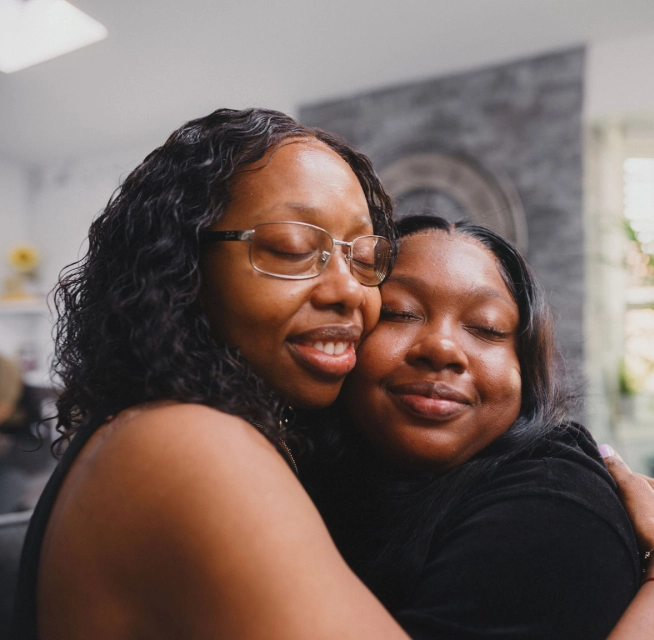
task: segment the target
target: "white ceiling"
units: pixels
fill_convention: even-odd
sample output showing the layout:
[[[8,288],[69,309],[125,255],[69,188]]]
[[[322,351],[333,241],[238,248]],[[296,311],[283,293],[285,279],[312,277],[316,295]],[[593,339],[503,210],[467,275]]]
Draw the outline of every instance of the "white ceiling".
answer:
[[[10,75],[0,74],[0,153],[27,164],[40,164],[58,159],[142,145],[154,146],[184,121],[220,107],[266,106],[293,113],[301,104],[590,42],[621,37],[654,28],[654,0],[359,0],[179,0],[71,0],[74,4],[109,27],[109,39],[59,58]]]

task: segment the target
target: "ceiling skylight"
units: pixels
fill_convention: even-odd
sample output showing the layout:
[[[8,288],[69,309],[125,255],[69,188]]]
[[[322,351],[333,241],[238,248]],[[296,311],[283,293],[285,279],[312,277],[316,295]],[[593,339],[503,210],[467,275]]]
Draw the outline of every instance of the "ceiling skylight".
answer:
[[[7,73],[18,71],[94,43],[107,37],[108,31],[103,25],[64,0],[0,0],[0,71]]]

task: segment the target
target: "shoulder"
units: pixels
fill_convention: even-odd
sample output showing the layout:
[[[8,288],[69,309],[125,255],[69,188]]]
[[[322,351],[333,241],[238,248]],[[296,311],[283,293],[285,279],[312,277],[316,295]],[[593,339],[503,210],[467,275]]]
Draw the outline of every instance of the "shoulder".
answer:
[[[622,587],[628,594],[638,582],[638,553],[631,525],[614,489],[593,467],[571,459],[539,457],[513,462],[498,470],[492,479],[478,488],[451,516],[434,545],[431,556],[450,563],[452,567],[464,561],[467,566],[487,567],[487,576],[499,571],[505,576],[513,576],[515,585],[532,584],[529,576],[544,573],[562,589],[567,585],[577,588],[590,580],[596,584],[613,585],[615,594]],[[464,555],[477,560],[471,564],[464,560]],[[593,560],[600,557],[606,558],[601,564]]]
[[[610,523],[576,501],[554,496],[545,491],[508,496],[479,504],[477,509],[458,521],[432,550],[430,556],[418,580],[408,608],[401,617],[409,629],[427,627],[432,636],[416,634],[412,637],[430,637],[454,629],[474,631],[476,637],[519,636],[569,638],[605,638],[635,594],[638,583],[637,550]]]
[[[222,443],[226,441],[258,443],[267,441],[258,430],[241,418],[204,405],[196,404],[168,403],[145,408],[126,415],[123,423],[120,416],[117,417],[113,431],[116,435],[130,434],[126,437],[141,438],[168,436],[176,441],[178,446],[182,445],[183,441],[198,438],[208,443],[218,438]]]
[[[615,484],[598,454],[597,459],[579,450],[569,450],[551,455],[532,455],[499,466],[488,481],[477,486],[460,506],[460,514],[474,512],[483,505],[518,498],[537,497],[554,502],[568,501],[573,502],[614,526],[620,535],[631,540],[633,535],[630,524],[618,495]]]
[[[72,605],[72,614],[83,616],[88,607],[90,585],[102,583],[97,602],[118,602],[137,629],[149,628],[153,637],[308,638],[320,628],[326,637],[341,637],[350,630],[352,637],[396,638],[402,635],[388,615],[356,579],[337,552],[317,510],[284,459],[261,433],[240,419],[199,405],[169,405],[121,418],[103,428],[79,461],[88,470],[69,511],[57,548],[69,561],[50,572],[51,576],[65,576],[66,589],[80,595]],[[77,573],[71,587],[70,567]]]
[[[183,511],[186,518],[193,517],[193,507],[197,500],[207,500],[207,510],[233,507],[247,493],[259,484],[284,487],[299,485],[273,444],[256,429],[242,419],[202,405],[184,404],[167,404],[124,412],[102,428],[84,448],[74,469],[91,491],[110,496],[111,504],[121,505],[124,500],[155,515],[163,522],[180,523],[174,516],[177,509]],[[136,520],[140,527],[146,523],[137,516]]]
[[[137,447],[150,444],[152,440],[163,442],[174,441],[176,450],[184,446],[184,442],[194,441],[199,438],[205,445],[217,441],[226,444],[230,442],[241,443],[247,442],[253,445],[266,441],[252,426],[240,418],[204,405],[173,403],[155,403],[150,406],[146,405],[125,410],[102,428],[106,435],[102,439],[104,443],[119,447]]]
[[[500,466],[489,480],[477,486],[452,514],[435,540],[407,610],[402,615],[414,638],[429,637],[447,632],[459,637],[453,630],[477,633],[474,637],[508,636],[514,633],[520,636],[571,638],[605,638],[634,594],[638,584],[638,557],[634,539],[625,513],[601,463],[582,449],[564,442]]]
[[[88,600],[95,593],[97,601],[128,603],[130,618],[172,623],[220,625],[232,618],[220,606],[233,606],[234,611],[241,610],[253,583],[249,579],[282,556],[290,557],[308,530],[326,546],[330,543],[319,516],[291,470],[273,446],[263,435],[243,420],[201,405],[169,405],[124,412],[100,429],[84,447],[65,480],[51,516],[44,545],[45,575],[49,585],[66,571],[77,579],[62,578],[64,590],[77,593],[82,583]],[[271,582],[262,578],[262,584],[270,589]],[[273,563],[268,573],[280,571]]]
[[[273,465],[281,460],[273,444],[256,429],[242,419],[202,405],[170,403],[149,407],[145,406],[126,410],[98,430],[81,452],[77,465],[93,469],[92,478],[103,481],[105,471],[111,478],[112,486],[118,489],[123,477],[128,484],[126,473],[147,474],[151,480],[155,474],[161,482],[167,482],[172,472],[190,474],[202,471],[227,474],[238,473],[245,467],[251,468],[253,458],[269,460]],[[118,479],[115,475],[116,467],[124,472]]]
[[[74,489],[79,492],[99,492],[117,500],[123,492],[134,502],[141,497],[146,501],[159,491],[169,491],[171,498],[186,485],[195,482],[201,483],[241,475],[246,478],[252,471],[255,461],[265,469],[270,466],[281,469],[285,464],[271,443],[253,427],[241,419],[202,405],[172,403],[127,409],[99,429],[83,448],[72,466],[64,485],[64,489]]]
[[[209,521],[212,513],[235,510],[245,514],[249,503],[243,497],[266,488],[293,495],[302,491],[299,483],[273,445],[256,429],[242,419],[202,405],[169,403],[128,409],[100,428],[83,448],[69,471],[57,502],[59,508],[92,515],[90,522],[104,523],[108,520],[130,532],[129,541],[136,545],[154,521],[165,528],[159,532],[196,527]]]

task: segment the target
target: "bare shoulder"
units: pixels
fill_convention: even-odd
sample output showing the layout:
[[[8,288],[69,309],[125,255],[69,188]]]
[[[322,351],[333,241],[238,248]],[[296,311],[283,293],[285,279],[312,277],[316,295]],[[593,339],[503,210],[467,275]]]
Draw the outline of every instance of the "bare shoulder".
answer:
[[[126,412],[104,427],[85,448],[84,455],[98,471],[105,467],[113,470],[117,464],[124,471],[139,475],[146,474],[151,480],[161,475],[161,482],[170,482],[177,473],[191,477],[196,474],[237,474],[249,469],[249,476],[255,469],[252,462],[264,463],[264,468],[286,469],[286,465],[273,445],[256,429],[242,419],[202,405],[188,404],[169,404],[164,406],[137,410],[132,414]]]
[[[99,603],[115,602],[126,619],[149,620],[156,637],[167,637],[168,613],[172,618],[201,621],[196,607],[211,593],[211,611],[227,599],[228,587],[242,576],[244,541],[255,540],[255,531],[274,527],[275,515],[265,507],[271,499],[291,510],[306,500],[304,490],[272,444],[258,431],[243,420],[205,406],[169,403],[157,406],[128,409],[100,428],[79,454],[69,472],[55,504],[43,545],[44,582],[51,593],[69,592]],[[195,633],[191,628],[175,630],[179,638]],[[73,608],[64,617],[73,621],[80,612]],[[311,517],[312,505],[304,503],[303,511]],[[64,610],[60,604],[50,607],[46,598],[47,609]],[[79,594],[77,585],[86,585]],[[222,614],[221,622],[230,618]]]
[[[120,449],[121,455],[130,455],[131,451],[139,455],[171,455],[178,458],[180,453],[200,458],[207,455],[206,447],[210,448],[212,456],[219,455],[227,460],[233,447],[243,447],[270,453],[276,450],[259,431],[240,418],[203,405],[170,403],[152,407],[126,411],[104,427],[103,447],[110,452],[113,447]],[[238,463],[238,456],[234,461]]]
[[[134,507],[127,515],[134,514],[136,527],[148,526],[140,514],[148,513],[162,525],[182,528],[197,527],[196,517],[208,525],[213,512],[224,514],[226,510],[245,511],[251,502],[248,498],[254,491],[261,498],[261,491],[303,492],[297,480],[273,445],[259,431],[241,419],[202,405],[184,404],[170,404],[119,416],[91,441],[80,462],[94,471],[85,478],[104,492],[110,488],[117,505],[124,499]]]
[[[104,525],[110,520],[113,530],[122,529],[128,543],[137,546],[142,539],[147,540],[147,531],[156,521],[160,537],[175,529],[199,531],[196,519],[205,527],[212,527],[210,514],[236,510],[244,513],[252,502],[246,498],[254,491],[258,494],[265,489],[286,493],[303,493],[299,483],[273,445],[256,429],[241,419],[202,405],[168,403],[164,405],[128,409],[100,428],[85,446],[72,466],[58,498],[55,511],[68,514],[64,520],[74,520],[73,515],[84,516],[87,529],[98,522],[100,539]]]
[[[79,597],[85,616],[89,609],[89,583],[96,591],[96,603],[115,602],[121,618],[139,626],[142,638],[214,637],[296,639],[311,637],[334,638],[405,638],[391,618],[349,570],[338,553],[314,505],[282,457],[265,437],[244,421],[203,406],[169,405],[121,417],[102,428],[86,446],[58,500],[53,532],[58,541],[50,555],[50,593],[59,593],[86,585]],[[80,614],[79,607],[72,604],[61,624]],[[53,615],[63,610],[59,599],[51,608]],[[77,567],[74,580],[66,568]]]
[[[106,488],[109,484],[118,505],[124,498],[132,507],[126,517],[133,516],[135,528],[147,528],[155,520],[161,534],[183,535],[191,530],[197,540],[204,530],[214,539],[223,530],[228,537],[226,523],[239,515],[243,517],[255,517],[267,495],[274,492],[282,503],[287,495],[304,495],[304,491],[274,446],[256,429],[241,419],[202,405],[172,404],[120,416],[106,427],[88,454],[88,461],[94,469],[94,480]]]

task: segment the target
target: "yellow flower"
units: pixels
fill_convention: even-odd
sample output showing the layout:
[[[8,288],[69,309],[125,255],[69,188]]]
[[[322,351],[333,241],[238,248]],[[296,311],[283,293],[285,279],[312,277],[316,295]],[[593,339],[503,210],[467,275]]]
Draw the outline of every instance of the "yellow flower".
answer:
[[[37,249],[35,246],[28,244],[22,244],[13,246],[8,255],[8,264],[20,273],[30,273],[38,266],[40,257]]]

